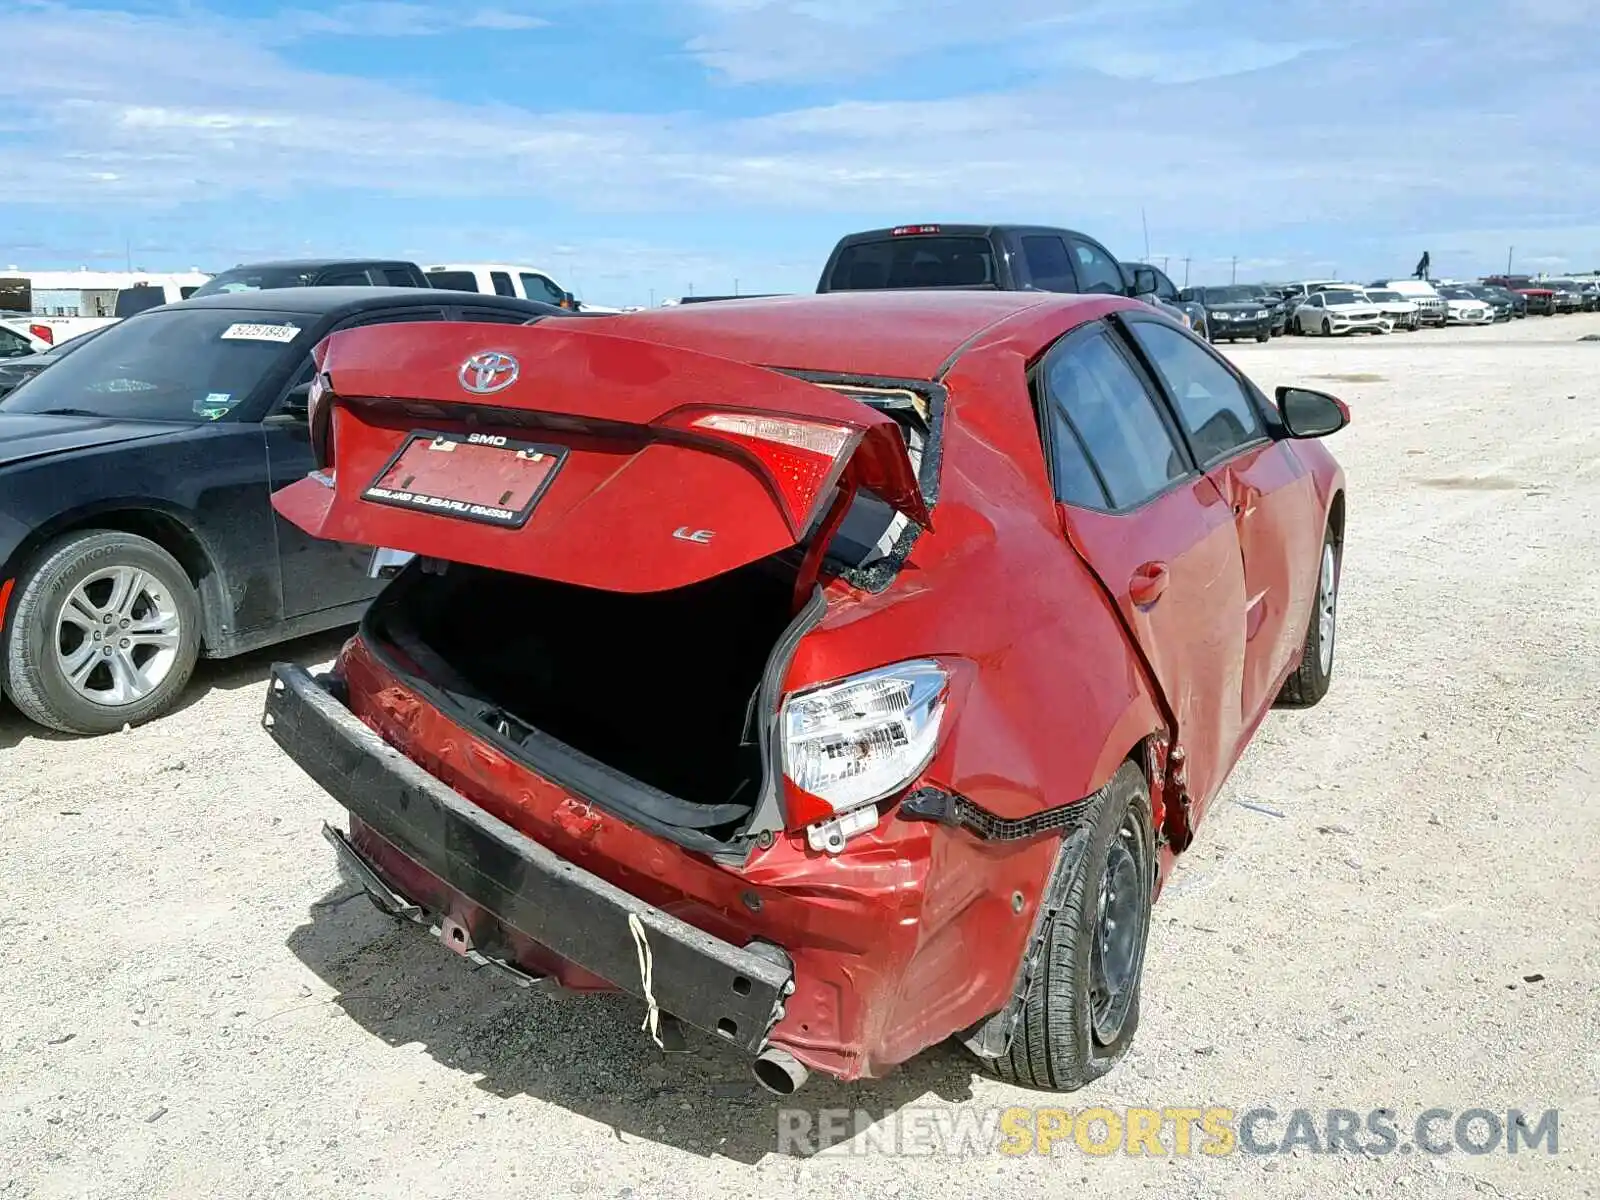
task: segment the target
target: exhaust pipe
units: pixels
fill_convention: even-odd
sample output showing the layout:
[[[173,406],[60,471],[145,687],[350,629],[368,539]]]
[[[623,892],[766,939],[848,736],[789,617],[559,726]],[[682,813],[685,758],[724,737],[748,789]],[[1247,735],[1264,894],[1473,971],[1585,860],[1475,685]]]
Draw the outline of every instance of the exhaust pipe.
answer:
[[[762,1086],[773,1093],[782,1096],[792,1095],[804,1085],[808,1077],[808,1069],[786,1050],[780,1047],[768,1045],[757,1057],[753,1065],[753,1073]]]

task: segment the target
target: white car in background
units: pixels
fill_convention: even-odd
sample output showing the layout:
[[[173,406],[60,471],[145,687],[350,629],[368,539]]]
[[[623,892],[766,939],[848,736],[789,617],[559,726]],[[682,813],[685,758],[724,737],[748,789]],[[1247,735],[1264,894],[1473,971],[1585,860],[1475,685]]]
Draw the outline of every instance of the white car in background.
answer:
[[[1446,324],[1479,325],[1491,324],[1493,320],[1493,307],[1462,285],[1442,285],[1438,289],[1446,304]]]
[[[1377,305],[1367,298],[1364,292],[1351,289],[1336,289],[1314,293],[1295,311],[1294,319],[1298,333],[1337,336],[1360,332],[1389,334],[1393,326],[1383,317]]]
[[[556,282],[549,272],[532,266],[497,263],[452,263],[424,267],[424,273],[434,288],[515,297],[548,303],[575,311],[614,314],[623,310],[581,302],[569,291]]]
[[[1414,278],[1380,279],[1369,284],[1367,290],[1373,289],[1397,292],[1418,306],[1419,324],[1444,326],[1447,320],[1447,303],[1431,282]]]
[[[39,335],[42,328],[28,316],[0,318],[0,360],[44,352],[52,348],[52,340]]]
[[[1362,292],[1378,309],[1383,318],[1389,321],[1393,329],[1417,330],[1421,322],[1421,310],[1418,304],[1395,290],[1368,288]]]

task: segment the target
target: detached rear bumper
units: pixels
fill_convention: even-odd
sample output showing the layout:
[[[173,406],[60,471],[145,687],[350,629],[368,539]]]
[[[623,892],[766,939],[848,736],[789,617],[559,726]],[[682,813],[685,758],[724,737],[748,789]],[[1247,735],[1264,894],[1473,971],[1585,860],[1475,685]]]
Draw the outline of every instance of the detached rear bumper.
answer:
[[[661,1010],[755,1054],[761,1050],[793,987],[794,969],[781,949],[761,942],[746,949],[712,936],[572,863],[476,806],[386,743],[303,669],[279,663],[273,667],[263,722],[271,736],[288,755],[352,815],[352,839],[332,835],[345,873],[377,897],[382,907],[426,924],[438,923],[448,947],[483,961],[477,945],[534,943],[625,991],[645,998],[640,959],[642,938],[651,960],[649,996]],[[399,878],[397,855],[406,859],[408,879]],[[462,911],[440,912],[429,907],[443,902]]]

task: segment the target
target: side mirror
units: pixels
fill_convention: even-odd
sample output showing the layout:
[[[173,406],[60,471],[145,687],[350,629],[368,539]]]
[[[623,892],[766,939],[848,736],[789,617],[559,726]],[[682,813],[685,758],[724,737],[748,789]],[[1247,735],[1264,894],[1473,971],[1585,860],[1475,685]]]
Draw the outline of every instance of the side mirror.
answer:
[[[1132,271],[1133,278],[1132,290],[1134,297],[1154,293],[1158,290],[1158,283],[1156,275],[1153,269],[1146,267],[1138,267]]]
[[[275,415],[286,421],[303,422],[309,420],[309,395],[312,383],[306,382],[295,387],[285,396]]]
[[[560,307],[574,311],[578,310],[579,304],[575,296],[570,292],[563,292]]]
[[[1292,437],[1306,439],[1325,437],[1339,431],[1350,422],[1348,407],[1339,399],[1329,394],[1308,389],[1279,386],[1275,393],[1277,404],[1287,429]]]

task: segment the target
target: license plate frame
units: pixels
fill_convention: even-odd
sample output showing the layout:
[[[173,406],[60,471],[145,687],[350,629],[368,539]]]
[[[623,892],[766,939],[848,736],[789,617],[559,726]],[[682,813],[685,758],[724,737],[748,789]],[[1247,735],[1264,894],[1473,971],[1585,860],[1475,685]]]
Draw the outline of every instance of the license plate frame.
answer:
[[[522,529],[564,464],[569,450],[562,446],[491,434],[413,430],[362,490],[361,500],[441,517],[511,529]],[[497,500],[494,492],[460,495],[461,474],[483,465],[500,477],[471,481],[481,487],[501,487]],[[425,461],[430,454],[440,454],[441,460]]]

